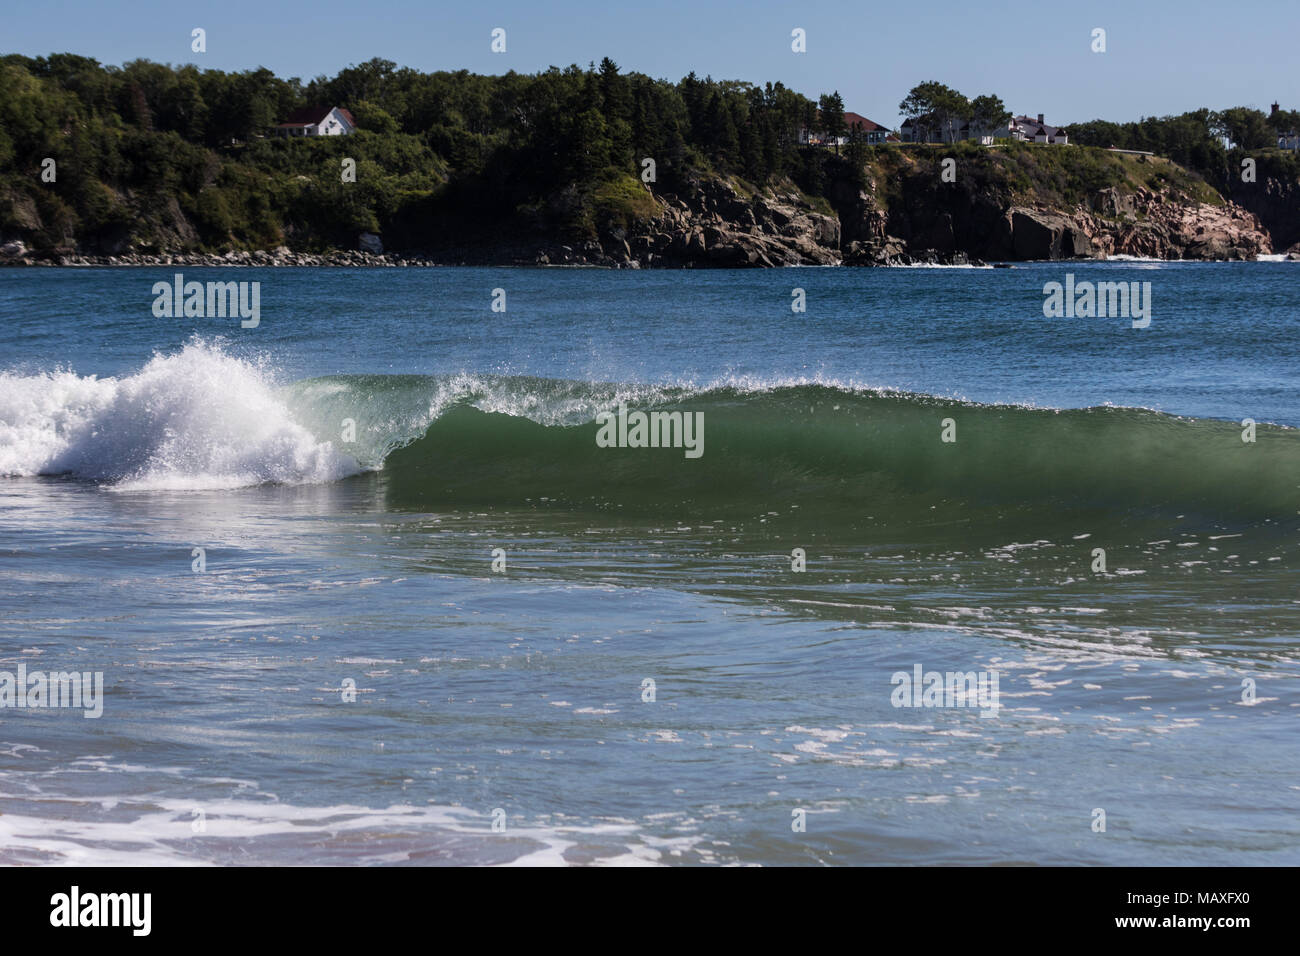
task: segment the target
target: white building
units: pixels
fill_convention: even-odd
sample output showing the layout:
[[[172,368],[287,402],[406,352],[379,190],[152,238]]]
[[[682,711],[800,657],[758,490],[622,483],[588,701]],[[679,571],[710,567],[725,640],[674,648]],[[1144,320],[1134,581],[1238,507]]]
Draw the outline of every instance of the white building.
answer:
[[[1300,134],[1294,129],[1286,131],[1279,128],[1278,117],[1280,106],[1278,102],[1273,102],[1268,123],[1277,131],[1277,144],[1279,149],[1294,151],[1300,150]]]
[[[356,121],[348,110],[336,107],[307,107],[295,111],[283,122],[274,127],[274,133],[282,137],[348,135],[356,131]]]
[[[984,146],[993,146],[996,138],[1015,138],[1006,127],[991,130],[963,120],[961,127],[956,127],[950,132],[935,124],[926,125],[925,120],[915,123],[909,118],[903,123],[900,131],[902,142],[921,143],[943,143],[963,141],[972,141]]]
[[[1061,145],[1068,145],[1068,133],[1065,129],[1052,126],[1044,123],[1044,114],[1038,114],[1036,120],[1027,116],[1012,117],[1005,134],[1010,138],[1017,141]]]

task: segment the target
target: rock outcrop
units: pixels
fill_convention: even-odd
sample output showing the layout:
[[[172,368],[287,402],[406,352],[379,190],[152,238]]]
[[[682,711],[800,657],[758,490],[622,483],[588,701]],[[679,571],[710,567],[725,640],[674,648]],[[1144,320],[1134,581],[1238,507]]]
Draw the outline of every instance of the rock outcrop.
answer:
[[[1300,182],[1267,175],[1256,182],[1246,183],[1234,180],[1224,187],[1229,191],[1223,193],[1242,207],[1256,215],[1265,229],[1269,231],[1275,250],[1284,250],[1300,244]]]
[[[991,244],[980,251],[989,257],[1022,260],[1049,260],[1079,258],[1101,258],[1118,255],[1164,259],[1231,260],[1251,259],[1271,251],[1271,240],[1254,215],[1228,202],[1223,205],[1167,203],[1143,189],[1128,197],[1116,216],[1115,196],[1099,196],[1097,212],[1080,207],[1066,214],[1055,210],[1012,207],[1004,214]]]
[[[46,264],[315,266],[336,265],[529,264],[634,268],[723,268],[845,264],[854,266],[1100,258],[1118,255],[1164,259],[1241,260],[1272,252],[1273,245],[1257,214],[1231,202],[1213,204],[1146,187],[1099,189],[1073,208],[1061,208],[969,181],[941,186],[919,167],[895,180],[831,181],[824,199],[811,199],[787,179],[754,192],[737,181],[691,173],[673,184],[672,190],[652,193],[656,213],[622,225],[606,223],[584,240],[545,239],[544,230],[490,231],[474,242],[458,242],[454,250],[386,251],[382,236],[361,232],[352,251],[293,252],[282,246],[273,251],[215,253],[142,251],[125,241],[82,248],[70,240],[61,247],[33,252],[23,242],[0,235],[0,265]],[[193,249],[198,243],[192,227],[174,201],[165,210],[167,240],[160,248]]]
[[[1271,239],[1255,215],[1231,203],[1221,204],[1174,202],[1142,188],[1128,196],[1111,189],[1100,191],[1089,205],[1067,210],[1010,204],[991,220],[987,210],[957,218],[953,210],[933,209],[928,217],[914,208],[904,217],[889,217],[890,231],[898,224],[903,235],[887,234],[860,251],[851,249],[844,259],[849,264],[890,264],[900,261],[1051,260],[1107,257],[1121,255],[1159,259],[1246,260],[1272,251]],[[920,219],[927,227],[918,231],[912,225]]]
[[[766,267],[807,264],[828,265],[840,261],[841,227],[837,217],[817,209],[791,184],[773,187],[751,196],[743,196],[736,187],[723,180],[692,180],[685,191],[657,196],[662,209],[660,216],[643,224],[630,236],[613,233],[601,239],[601,250],[611,261],[635,261],[641,267],[672,266],[703,267]]]

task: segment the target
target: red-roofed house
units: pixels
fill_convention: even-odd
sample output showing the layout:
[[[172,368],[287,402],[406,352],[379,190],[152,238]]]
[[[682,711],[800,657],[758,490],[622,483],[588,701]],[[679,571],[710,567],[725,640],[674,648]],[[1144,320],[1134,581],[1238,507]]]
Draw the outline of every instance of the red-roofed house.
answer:
[[[861,133],[863,143],[871,144],[879,144],[884,142],[890,130],[857,113],[846,111],[844,117],[846,126],[851,135],[855,130]],[[845,137],[840,144],[846,144],[849,140]]]
[[[889,132],[887,128],[855,112],[845,111],[843,115],[847,132],[837,137],[831,137],[824,133],[815,132],[810,134],[805,128],[800,131],[800,143],[806,145],[834,145],[843,146],[849,143],[855,130],[859,132],[865,144],[883,144]]]
[[[286,120],[273,128],[275,135],[283,137],[310,136],[348,135],[356,131],[356,121],[348,110],[336,107],[306,107],[294,111]]]

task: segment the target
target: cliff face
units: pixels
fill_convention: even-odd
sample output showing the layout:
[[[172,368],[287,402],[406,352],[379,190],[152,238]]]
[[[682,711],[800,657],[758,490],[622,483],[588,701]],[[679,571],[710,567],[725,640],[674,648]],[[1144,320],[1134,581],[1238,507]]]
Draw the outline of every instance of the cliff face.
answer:
[[[945,183],[933,161],[871,169],[864,185],[833,181],[825,191],[835,218],[789,184],[745,198],[737,185],[718,180],[696,180],[688,192],[658,197],[665,212],[632,236],[601,244],[601,259],[641,266],[759,266],[793,264],[877,265],[984,260],[1046,260],[1127,255],[1162,259],[1241,260],[1272,252],[1275,244],[1256,214],[1230,202],[1170,164],[1104,157],[1115,168],[1102,171],[1118,184],[1068,190],[1071,201],[1034,182],[1003,175],[996,156],[969,176]],[[1048,185],[1060,183],[1051,170],[1039,170]],[[1074,157],[1061,153],[1051,158],[1068,164]],[[628,238],[626,254],[619,242]]]
[[[1271,235],[1274,249],[1280,252],[1286,250],[1300,253],[1300,183],[1268,175],[1255,183],[1248,184],[1234,183],[1230,195],[1233,200],[1255,215]]]
[[[1115,217],[1082,207],[1066,211],[1019,206],[987,207],[959,216],[950,209],[910,209],[900,222],[862,199],[860,215],[846,223],[817,211],[795,192],[759,197],[748,204],[732,191],[730,199],[742,211],[701,211],[685,198],[667,197],[664,214],[640,231],[616,230],[599,240],[540,253],[536,261],[543,264],[587,264],[640,267],[765,267],[785,265],[896,265],[920,262],[961,263],[983,260],[1015,261],[1096,258],[1123,255],[1161,259],[1246,260],[1272,251],[1270,238],[1254,215],[1234,205],[1168,203],[1155,196],[1142,196],[1130,214]],[[726,196],[730,188],[717,182],[711,189]]]
[[[1230,203],[1217,206],[1199,202],[1177,201],[1143,189],[1131,197],[1118,197],[1113,189],[1101,190],[1089,206],[1081,205],[1067,211],[1012,205],[1002,211],[980,234],[967,236],[962,252],[984,259],[1021,260],[1047,260],[1125,255],[1158,259],[1241,260],[1272,252],[1271,240],[1254,215]],[[910,249],[925,256],[929,249]]]
[[[638,267],[768,267],[806,264],[831,265],[840,261],[841,224],[831,208],[819,208],[788,181],[749,195],[743,195],[736,186],[720,179],[690,178],[680,192],[657,195],[661,210],[660,216],[634,224],[630,229],[616,228],[603,230],[599,242],[588,243],[584,251],[599,264],[634,264]],[[560,262],[573,261],[577,256],[561,253]],[[538,261],[555,262],[552,256],[543,254]]]
[[[1300,239],[1300,186],[1270,179],[1248,194],[1252,209],[1228,201],[1200,180],[1166,160],[1115,156],[1100,150],[1021,147],[1005,150],[958,149],[949,178],[942,175],[943,154],[935,150],[884,148],[873,151],[860,173],[842,161],[814,198],[786,179],[757,190],[741,181],[693,172],[677,178],[669,191],[649,191],[633,182],[637,214],[595,223],[585,239],[564,239],[540,223],[509,223],[482,216],[432,230],[448,238],[446,247],[384,254],[380,238],[363,233],[357,250],[305,256],[281,247],[272,255],[255,254],[269,264],[312,264],[341,256],[379,264],[494,264],[595,265],[626,268],[767,267],[795,265],[887,265],[920,262],[960,263],[983,260],[1047,260],[1127,255],[1162,259],[1247,260]],[[174,199],[139,221],[147,222],[157,256],[140,255],[141,250],[80,243],[73,235],[62,249],[39,254],[48,261],[145,263],[150,261],[228,263],[231,256],[197,252],[193,227]],[[0,244],[0,263],[19,264],[35,258],[21,243]],[[1261,219],[1275,224],[1271,237]],[[24,211],[39,220],[35,207]]]

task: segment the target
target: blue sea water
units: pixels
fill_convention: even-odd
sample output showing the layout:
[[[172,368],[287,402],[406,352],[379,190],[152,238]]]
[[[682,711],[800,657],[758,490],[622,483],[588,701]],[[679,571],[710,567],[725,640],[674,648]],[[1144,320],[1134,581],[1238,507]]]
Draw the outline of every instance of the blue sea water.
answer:
[[[1295,769],[1300,607],[1294,575],[1300,466],[1296,263],[1028,263],[1013,269],[634,271],[535,269],[14,269],[0,271],[0,670],[103,672],[103,711],[0,707],[0,862],[182,863],[1293,864],[1300,861],[1300,776]],[[619,407],[701,413],[705,450],[597,447],[595,415]],[[259,282],[261,320],[155,316],[153,285],[184,279]],[[1151,320],[1044,317],[1044,285],[1075,280],[1150,283]],[[997,672],[999,707],[898,706],[896,674]]]

